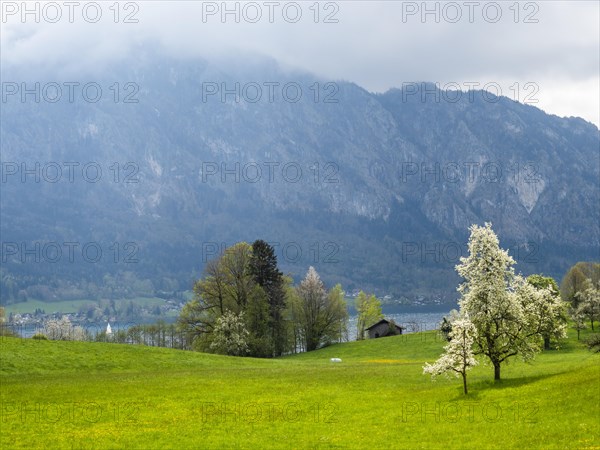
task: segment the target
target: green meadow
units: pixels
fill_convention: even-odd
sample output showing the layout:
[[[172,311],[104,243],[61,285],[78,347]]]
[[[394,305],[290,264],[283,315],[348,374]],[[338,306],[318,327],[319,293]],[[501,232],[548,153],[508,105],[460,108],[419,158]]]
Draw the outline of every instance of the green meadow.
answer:
[[[167,448],[306,448],[509,449],[600,448],[600,355],[589,352],[572,334],[559,350],[543,352],[530,365],[516,360],[503,367],[502,380],[494,384],[492,368],[483,362],[469,373],[469,395],[463,396],[461,380],[440,378],[434,382],[422,374],[422,364],[436,360],[444,344],[434,331],[334,345],[317,351],[270,360],[228,357],[160,348],[104,343],[42,341],[1,337],[1,433],[0,448],[119,448],[142,449]],[[342,358],[342,363],[330,362],[331,357]]]

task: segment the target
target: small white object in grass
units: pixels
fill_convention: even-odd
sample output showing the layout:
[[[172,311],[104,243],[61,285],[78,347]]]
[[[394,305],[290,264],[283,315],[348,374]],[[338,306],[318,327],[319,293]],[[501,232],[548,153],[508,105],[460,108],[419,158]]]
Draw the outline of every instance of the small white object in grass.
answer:
[[[343,361],[339,358],[331,358],[330,361],[333,362],[337,362],[335,363],[341,362]]]

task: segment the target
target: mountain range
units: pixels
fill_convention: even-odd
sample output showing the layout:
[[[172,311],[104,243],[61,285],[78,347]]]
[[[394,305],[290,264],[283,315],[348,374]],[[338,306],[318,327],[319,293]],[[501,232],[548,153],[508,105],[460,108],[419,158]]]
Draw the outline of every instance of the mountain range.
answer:
[[[443,91],[430,82],[403,83],[384,93],[372,93],[349,81],[329,80],[263,59],[225,63],[144,55],[77,76],[28,73],[9,67],[2,68],[1,177],[2,302],[10,302],[29,297],[45,299],[124,297],[187,290],[201,274],[204,263],[234,242],[263,239],[273,244],[282,270],[299,280],[313,264],[328,286],[339,281],[347,292],[362,289],[409,302],[450,304],[457,299],[455,266],[465,254],[470,224],[489,222],[524,274],[542,273],[559,278],[578,260],[598,259],[600,248],[600,133],[596,126],[580,118],[562,118],[487,91]]]

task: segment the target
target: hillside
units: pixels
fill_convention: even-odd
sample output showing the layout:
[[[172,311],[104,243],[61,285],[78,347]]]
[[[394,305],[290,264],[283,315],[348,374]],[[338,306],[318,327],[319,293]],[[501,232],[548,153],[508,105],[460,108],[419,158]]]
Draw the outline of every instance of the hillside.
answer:
[[[481,364],[469,374],[470,394],[464,398],[459,381],[442,379],[434,383],[421,374],[423,362],[436,359],[443,345],[432,332],[335,345],[318,351],[272,360],[226,357],[158,348],[99,343],[57,342],[3,338],[1,345],[0,372],[2,411],[2,432],[0,445],[4,448],[141,448],[259,448],[360,448],[375,447],[414,448],[596,448],[600,438],[599,355],[590,354],[572,335],[561,350],[544,352],[531,364],[516,362],[503,368],[503,381],[494,385],[491,368]],[[342,363],[330,363],[330,357],[342,357]]]
[[[469,224],[492,221],[504,247],[509,249],[524,273],[541,272],[560,278],[575,261],[596,259],[600,250],[599,131],[594,125],[577,118],[558,118],[529,105],[478,91],[448,102],[450,94],[420,83],[416,88],[433,94],[414,93],[415,85],[376,95],[350,82],[323,80],[311,74],[281,69],[273,60],[219,65],[202,60],[154,59],[142,51],[124,65],[107,66],[93,74],[78,75],[76,80],[97,82],[106,94],[96,103],[81,100],[36,103],[10,98],[4,103],[0,131],[2,146],[2,292],[2,301],[130,297],[189,289],[207,261],[224,246],[260,238],[275,244],[281,268],[299,279],[312,264],[329,284],[340,282],[349,291],[362,288],[412,301],[419,296],[453,303],[458,280],[453,269],[465,248]],[[2,79],[31,79],[36,76],[5,66]],[[285,100],[281,85],[298,86],[303,95],[296,101]],[[266,83],[280,83],[271,101]],[[118,79],[120,94],[117,103],[110,88]],[[48,81],[61,80],[61,74],[47,73]],[[252,95],[257,86],[262,90],[258,102]],[[222,93],[238,86],[238,96]]]

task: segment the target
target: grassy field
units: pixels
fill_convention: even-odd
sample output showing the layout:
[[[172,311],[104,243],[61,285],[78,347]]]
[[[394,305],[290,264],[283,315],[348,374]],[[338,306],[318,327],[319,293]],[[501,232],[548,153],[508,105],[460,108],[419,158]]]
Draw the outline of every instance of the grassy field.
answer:
[[[469,395],[464,397],[459,379],[432,381],[422,374],[422,364],[437,359],[443,345],[432,331],[383,339],[335,345],[318,351],[272,360],[226,357],[159,348],[99,343],[34,341],[30,339],[2,338],[0,368],[1,391],[0,448],[124,448],[139,449],[170,448],[429,448],[460,449],[600,448],[600,355],[588,352],[572,335],[561,350],[544,352],[531,365],[515,361],[503,368],[503,381],[494,384],[492,367],[482,364],[469,373]],[[330,357],[342,358],[342,363],[330,363]]]

